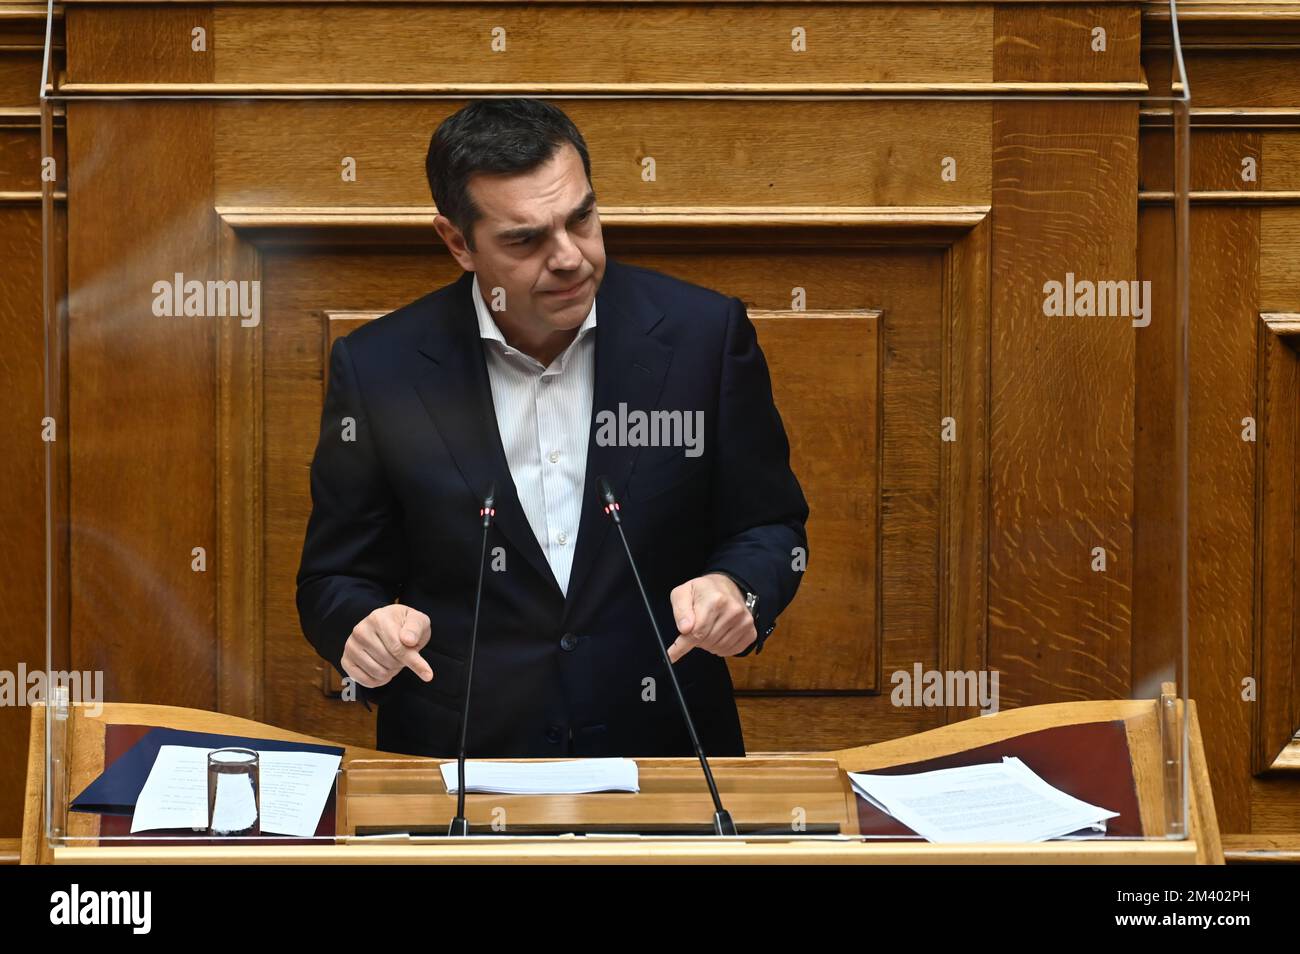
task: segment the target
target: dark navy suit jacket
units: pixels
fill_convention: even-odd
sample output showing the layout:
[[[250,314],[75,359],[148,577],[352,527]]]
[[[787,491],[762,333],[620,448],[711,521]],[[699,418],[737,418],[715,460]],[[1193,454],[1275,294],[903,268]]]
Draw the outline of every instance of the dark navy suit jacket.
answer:
[[[303,631],[320,655],[339,669],[345,643],[355,625],[376,608],[398,600],[429,615],[433,634],[422,654],[436,674],[427,685],[407,668],[378,690],[358,689],[364,701],[378,701],[377,746],[384,750],[441,757],[456,755],[481,543],[480,501],[491,480],[497,487],[496,519],[488,549],[502,548],[506,569],[486,572],[471,697],[467,751],[477,757],[657,756],[694,754],[617,532],[602,511],[593,482],[607,474],[619,496],[624,525],[666,645],[678,635],[668,596],[674,587],[705,572],[727,571],[759,596],[758,652],[800,583],[794,550],[806,547],[807,504],[789,464],[788,441],[772,396],[768,369],[742,301],[656,272],[609,259],[596,298],[595,382],[584,496],[568,595],[561,592],[519,503],[501,443],[471,291],[472,273],[338,339],[331,350],[329,384],[310,479],[312,504],[297,581],[297,604]],[[744,755],[744,744],[726,659],[696,648],[674,664],[706,754]],[[703,454],[689,458],[681,446],[600,446],[595,419],[602,409],[617,413],[620,402],[633,410],[703,411]],[[344,418],[353,419],[353,440],[344,440]]]

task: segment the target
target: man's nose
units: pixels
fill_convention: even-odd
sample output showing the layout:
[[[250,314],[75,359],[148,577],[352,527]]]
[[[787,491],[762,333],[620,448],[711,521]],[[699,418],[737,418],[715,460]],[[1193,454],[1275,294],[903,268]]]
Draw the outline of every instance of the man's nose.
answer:
[[[557,247],[550,264],[552,271],[572,273],[580,269],[583,262],[583,254],[566,232],[560,232],[557,241]]]

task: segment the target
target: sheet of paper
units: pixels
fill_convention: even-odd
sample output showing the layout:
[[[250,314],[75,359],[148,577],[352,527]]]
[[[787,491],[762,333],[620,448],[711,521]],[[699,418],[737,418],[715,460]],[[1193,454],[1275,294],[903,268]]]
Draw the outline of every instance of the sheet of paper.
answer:
[[[466,792],[490,792],[506,794],[568,794],[607,791],[639,792],[638,766],[634,760],[622,758],[589,758],[573,760],[534,762],[499,762],[467,759],[465,763]],[[449,793],[458,792],[458,761],[452,760],[440,764],[443,780]]]
[[[1000,762],[908,775],[891,776],[848,772],[855,789],[874,804],[931,842],[1023,842],[1044,840],[1089,831],[1108,818],[1117,817],[1118,813],[1081,801],[1044,782],[1018,758],[1007,757]]]
[[[314,834],[333,786],[340,761],[339,755],[309,752],[259,751],[260,774],[261,832],[306,837]],[[207,829],[207,756],[214,749],[187,746],[165,745],[159,747],[158,755],[138,799],[132,821],[131,832],[178,828]],[[237,792],[219,776],[217,798],[218,822],[238,831],[247,826],[233,824],[246,815],[252,791]]]
[[[217,775],[212,814],[212,828],[215,833],[235,833],[247,831],[257,820],[257,802],[251,774],[224,774]]]

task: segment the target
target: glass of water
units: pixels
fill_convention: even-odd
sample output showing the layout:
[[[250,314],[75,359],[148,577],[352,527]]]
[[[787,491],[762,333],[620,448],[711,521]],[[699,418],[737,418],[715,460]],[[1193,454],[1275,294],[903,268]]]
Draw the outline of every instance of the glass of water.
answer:
[[[258,753],[252,749],[232,747],[214,750],[209,753],[207,780],[208,833],[217,836],[260,835],[260,794]]]

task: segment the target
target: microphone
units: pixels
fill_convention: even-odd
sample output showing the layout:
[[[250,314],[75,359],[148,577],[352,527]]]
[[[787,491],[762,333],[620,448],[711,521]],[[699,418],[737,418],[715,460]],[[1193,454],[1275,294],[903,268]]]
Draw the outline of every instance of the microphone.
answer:
[[[701,766],[714,804],[714,828],[717,835],[738,835],[732,816],[723,806],[708,762],[702,748],[687,706],[641,579],[621,522],[620,507],[611,484],[607,477],[602,475],[597,478],[598,494],[604,503],[603,510],[610,518],[618,531],[653,630],[692,743]]]
[[[469,836],[469,826],[465,813],[465,767],[467,728],[474,661],[487,550],[488,535],[495,515],[495,481],[491,481],[480,510],[483,533],[479,571],[475,597],[473,624],[466,676],[465,693],[460,719],[460,735],[458,757],[458,789],[457,814],[449,824],[448,836]]]

